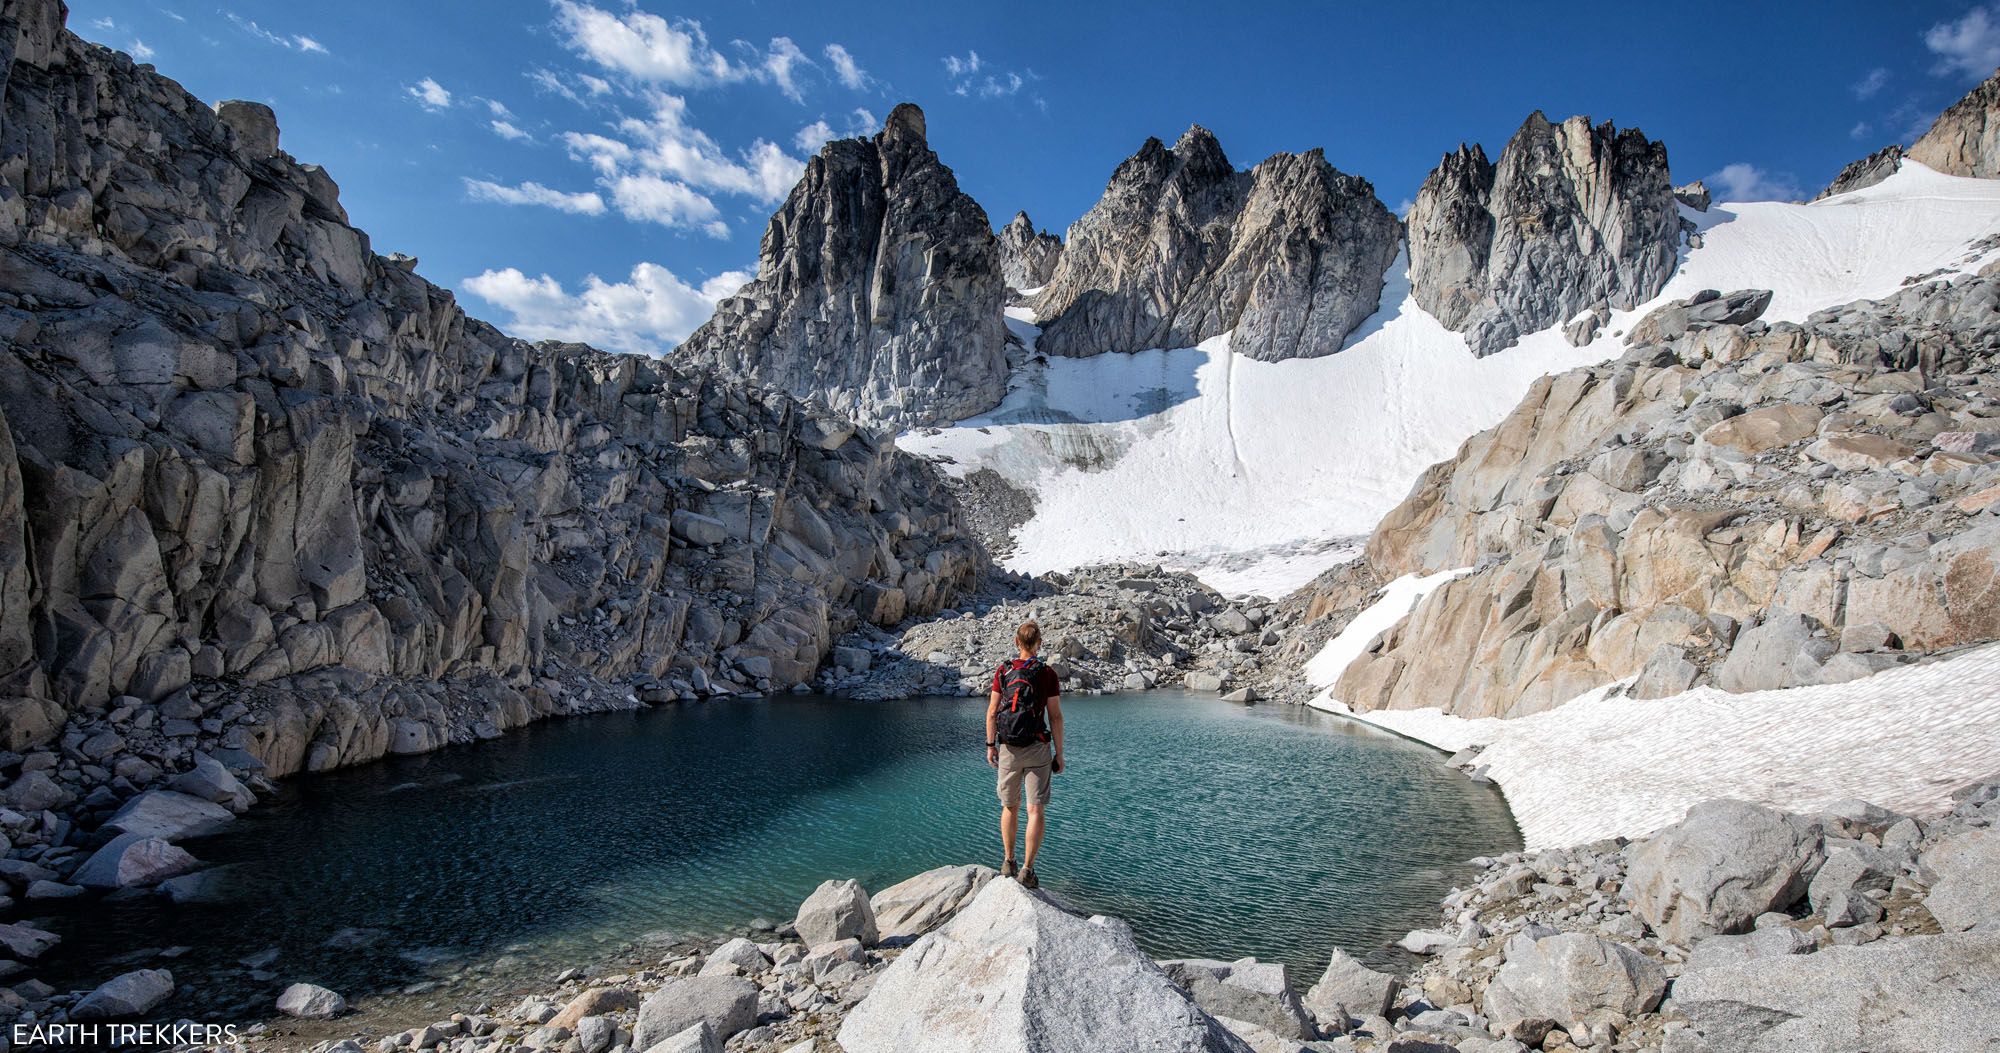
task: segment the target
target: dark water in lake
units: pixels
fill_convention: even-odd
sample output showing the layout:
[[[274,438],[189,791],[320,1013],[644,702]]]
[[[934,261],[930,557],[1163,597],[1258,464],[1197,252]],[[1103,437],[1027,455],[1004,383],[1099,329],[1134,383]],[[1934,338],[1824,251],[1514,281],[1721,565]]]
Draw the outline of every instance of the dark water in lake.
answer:
[[[295,780],[224,833],[186,846],[204,861],[229,865],[229,903],[174,908],[159,901],[93,905],[42,969],[84,983],[136,949],[187,948],[171,960],[123,959],[172,969],[184,991],[161,1010],[169,1015],[264,1011],[285,982],[312,979],[354,997],[462,971],[502,954],[538,969],[589,960],[651,932],[707,937],[785,919],[821,879],[854,876],[872,891],[939,864],[999,861],[993,775],[983,762],[982,701],[944,698],[879,704],[788,695],[568,719],[520,730],[500,740]],[[1257,957],[1289,963],[1301,988],[1315,979],[1333,945],[1363,954],[1435,918],[1434,906],[1470,857],[1519,847],[1518,833],[1499,794],[1447,768],[1436,751],[1315,711],[1270,705],[1245,707],[1174,691],[1065,699],[1071,770],[1057,777],[1040,871],[1044,883],[1086,908],[1130,920],[1145,948],[1158,956]],[[252,979],[238,958],[276,947],[275,979]]]

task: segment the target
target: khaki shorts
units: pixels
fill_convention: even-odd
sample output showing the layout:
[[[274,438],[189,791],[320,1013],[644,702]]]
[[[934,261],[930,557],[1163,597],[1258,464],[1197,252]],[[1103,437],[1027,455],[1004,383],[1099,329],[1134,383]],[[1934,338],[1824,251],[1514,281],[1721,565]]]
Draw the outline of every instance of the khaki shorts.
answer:
[[[1037,810],[1047,805],[1051,794],[1052,750],[1049,743],[1039,743],[1031,746],[1019,747],[1004,744],[998,745],[998,795],[1003,807],[1018,808],[1025,783],[1029,806]]]

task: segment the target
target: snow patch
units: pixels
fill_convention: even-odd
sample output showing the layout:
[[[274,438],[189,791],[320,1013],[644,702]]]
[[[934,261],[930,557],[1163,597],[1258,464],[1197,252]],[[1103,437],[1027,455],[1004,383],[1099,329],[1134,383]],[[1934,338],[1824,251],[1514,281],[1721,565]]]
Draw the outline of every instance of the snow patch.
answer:
[[[1338,702],[1321,700],[1314,705],[1449,751],[1481,744],[1477,762],[1502,787],[1529,849],[1572,845],[1615,836],[1637,838],[1676,822],[1693,803],[1720,796],[1755,801],[1794,811],[1814,811],[1841,799],[1860,798],[1903,813],[1934,816],[1950,809],[1950,791],[1995,772],[2000,748],[2000,643],[1841,684],[1730,694],[1709,686],[1649,701],[1612,696],[1604,687],[1543,713],[1509,719],[1454,717],[1435,708],[1354,713]]]
[[[1427,576],[1405,575],[1384,586],[1382,597],[1354,617],[1340,634],[1329,640],[1304,666],[1304,676],[1309,684],[1318,688],[1330,688],[1352,662],[1363,654],[1375,637],[1399,624],[1421,600],[1437,588],[1470,572],[1472,567],[1445,570]],[[1317,708],[1329,708],[1330,695],[1323,693],[1309,703]]]

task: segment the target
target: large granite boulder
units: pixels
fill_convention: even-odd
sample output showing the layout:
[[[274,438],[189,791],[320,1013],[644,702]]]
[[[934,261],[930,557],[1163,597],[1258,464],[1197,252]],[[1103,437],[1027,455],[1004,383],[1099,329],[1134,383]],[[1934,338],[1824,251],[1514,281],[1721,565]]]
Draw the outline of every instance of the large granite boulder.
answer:
[[[1618,309],[1630,309],[1658,294],[1675,267],[1681,224],[1664,146],[1633,128],[1621,132],[1609,122],[1593,126],[1585,116],[1555,124],[1538,111],[1529,116],[1493,163],[1476,144],[1447,155],[1423,182],[1408,218],[1411,281],[1416,301],[1448,328],[1464,333],[1475,354],[1486,355],[1512,345],[1522,335],[1568,321],[1601,300]]]
[[[1037,230],[1025,211],[1021,211],[997,234],[1003,276],[1009,288],[1020,290],[1040,289],[1053,275],[1062,253],[1062,242],[1056,235]]]
[[[1279,963],[1262,963],[1251,957],[1231,962],[1203,959],[1164,960],[1157,963],[1175,983],[1187,991],[1199,1007],[1215,1017],[1252,1024],[1281,1037],[1303,1040],[1315,1037],[1315,1026],[1292,988],[1287,968]]]
[[[1749,802],[1721,799],[1694,804],[1683,820],[1652,835],[1632,848],[1624,891],[1636,914],[1663,939],[1686,946],[1710,934],[1744,932],[1761,913],[1786,910],[1803,896],[1823,857],[1823,836],[1818,824],[1799,816]]]
[[[111,889],[147,887],[196,869],[201,863],[186,851],[164,840],[138,833],[125,833],[117,836],[93,853],[71,876],[71,882],[90,888]]]
[[[1348,1018],[1371,1016],[1387,1017],[1401,983],[1396,976],[1370,969],[1337,947],[1320,979],[1309,989],[1302,1000],[1304,1007],[1322,1022],[1340,1022]]]
[[[867,997],[851,1010],[837,1037],[846,1053],[1098,1053],[1249,1052],[1249,1047],[1206,1013],[1140,951],[1128,927],[1115,919],[1079,917],[1012,881],[992,881],[951,922],[922,938],[881,973]]]
[[[2000,1000],[1991,995],[2000,988],[2000,933],[1982,932],[1886,940],[1855,947],[1834,946],[1814,953],[1766,958],[1709,968],[1688,968],[1674,983],[1674,1005],[1687,1018],[1699,1044],[1679,1048],[1715,1053],[1787,1053],[1798,1050],[1920,1050],[1926,1053],[1985,1053],[2000,1030]]]
[[[726,1042],[728,1038],[755,1025],[758,1013],[758,986],[739,977],[701,976],[671,981],[650,995],[641,1003],[633,1034],[633,1049],[650,1049],[657,1043],[700,1025],[709,1026],[718,1040]]]
[[[70,1019],[80,1021],[130,1019],[146,1015],[170,998],[175,988],[171,973],[163,969],[142,969],[121,974],[92,990],[70,1009]]]
[[[2000,830],[1986,828],[1964,830],[1944,837],[1924,850],[1918,861],[1922,871],[1933,881],[1924,904],[1946,932],[1963,931],[1982,924],[2000,923]]]
[[[858,881],[846,879],[824,881],[800,905],[793,923],[800,939],[809,948],[848,939],[855,939],[865,946],[875,944],[880,938],[879,926],[868,896]]]
[[[999,247],[982,208],[958,188],[954,175],[927,145],[925,116],[918,107],[904,102],[891,112],[882,131],[872,138],[829,141],[808,163],[804,175],[766,228],[754,281],[718,304],[715,315],[680,344],[674,359],[720,369],[870,423],[898,426],[956,420],[995,406],[1005,393],[1004,286]]]
[[[992,868],[979,865],[945,866],[919,874],[882,890],[869,899],[870,907],[876,920],[879,938],[885,940],[920,936],[945,923],[976,896],[983,886],[998,875]]]
[[[1581,932],[1567,932],[1537,940],[1521,934],[1507,944],[1506,960],[1486,989],[1483,1008],[1487,1016],[1503,1026],[1526,1020],[1551,1020],[1570,1027],[1605,1009],[1628,1018],[1654,1009],[1666,991],[1666,977],[1661,965],[1628,945]]]
[[[1057,269],[1033,305],[1042,330],[1036,349],[1067,357],[1190,346],[1232,330],[1231,351],[1264,361],[1330,355],[1378,307],[1385,273],[1397,254],[1400,227],[1366,180],[1334,170],[1319,151],[1274,155],[1248,172],[1236,171],[1209,130],[1194,125],[1170,149],[1154,138],[1116,168],[1101,200],[1070,228]]]

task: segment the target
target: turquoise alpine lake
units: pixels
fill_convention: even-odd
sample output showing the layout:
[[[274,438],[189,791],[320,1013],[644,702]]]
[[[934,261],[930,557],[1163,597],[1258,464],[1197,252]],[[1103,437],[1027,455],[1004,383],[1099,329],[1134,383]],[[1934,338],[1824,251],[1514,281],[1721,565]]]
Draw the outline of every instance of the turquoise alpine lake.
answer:
[[[166,966],[212,1011],[266,1009],[284,983],[308,979],[352,996],[397,990],[501,956],[542,965],[573,964],[653,933],[705,938],[784,921],[822,879],[856,877],[872,891],[940,864],[1000,862],[993,771],[984,763],[981,701],[941,698],[882,703],[784,695],[565,719],[519,730],[497,740],[284,781],[279,792],[220,834],[186,845],[205,862],[225,866],[218,903],[174,907],[157,898],[97,904],[87,914],[53,920],[67,936],[49,963],[82,979],[113,961]],[[1334,946],[1369,957],[1410,928],[1435,923],[1438,898],[1469,872],[1465,860],[1519,848],[1519,835],[1499,793],[1448,768],[1436,751],[1344,719],[1288,706],[1237,706],[1209,696],[1166,690],[1065,699],[1069,769],[1056,778],[1040,872],[1045,884],[1088,910],[1127,918],[1151,954],[1285,961],[1302,987],[1316,977]]]

